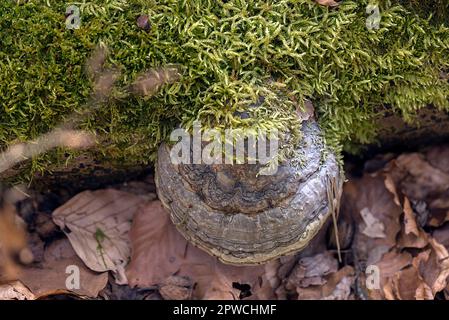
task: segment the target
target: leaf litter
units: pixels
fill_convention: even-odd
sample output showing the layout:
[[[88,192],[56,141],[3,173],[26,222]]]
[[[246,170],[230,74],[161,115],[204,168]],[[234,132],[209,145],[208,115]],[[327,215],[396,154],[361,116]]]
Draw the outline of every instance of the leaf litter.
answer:
[[[440,146],[428,148],[420,152],[384,156],[386,160],[376,159],[376,164],[367,162],[363,174],[354,175],[347,170],[348,180],[345,184],[339,219],[339,237],[343,240],[342,251],[343,261],[339,263],[332,236],[317,238],[319,243],[298,254],[281,258],[264,265],[248,267],[225,265],[187,242],[171,222],[168,214],[156,198],[154,185],[151,178],[114,186],[101,190],[81,192],[53,211],[53,219],[57,226],[52,226],[41,212],[34,212],[36,229],[25,230],[24,221],[12,206],[2,208],[0,215],[0,226],[9,231],[16,230],[20,245],[15,250],[29,248],[35,261],[27,265],[20,261],[12,263],[18,270],[0,283],[0,299],[43,299],[58,295],[73,295],[81,299],[316,299],[338,300],[367,299],[449,299],[449,226],[448,219],[449,165],[449,147]],[[80,289],[68,289],[66,268],[73,265],[79,268],[81,282]],[[0,237],[1,252],[0,269],[5,276],[5,250],[9,245],[4,237]],[[13,222],[17,229],[5,228],[5,221]],[[66,237],[55,236],[55,228]]]

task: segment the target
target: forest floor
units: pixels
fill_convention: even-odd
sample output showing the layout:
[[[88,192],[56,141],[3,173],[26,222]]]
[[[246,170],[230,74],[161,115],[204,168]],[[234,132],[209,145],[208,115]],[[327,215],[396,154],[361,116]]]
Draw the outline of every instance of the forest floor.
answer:
[[[305,251],[260,266],[244,267],[225,265],[185,241],[175,228],[158,200],[152,174],[138,180],[112,185],[96,190],[75,191],[62,187],[44,193],[31,190],[7,190],[3,192],[3,206],[0,213],[0,299],[294,299],[449,299],[449,146],[433,146],[411,153],[379,155],[365,162],[346,162],[346,178],[338,223],[341,261],[339,257],[331,222]]]

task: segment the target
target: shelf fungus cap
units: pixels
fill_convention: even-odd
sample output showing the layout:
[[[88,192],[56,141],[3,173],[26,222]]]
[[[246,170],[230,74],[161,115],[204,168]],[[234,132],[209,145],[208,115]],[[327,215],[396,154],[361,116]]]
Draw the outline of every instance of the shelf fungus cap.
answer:
[[[170,145],[162,144],[159,149],[156,170],[156,181],[159,198],[170,214],[171,219],[183,236],[192,243],[225,263],[239,265],[251,265],[264,263],[284,255],[291,254],[304,248],[318,232],[339,202],[342,187],[343,175],[334,155],[325,145],[318,124],[312,120],[302,122],[302,139],[295,153],[300,159],[293,158],[280,163],[274,175],[258,175],[261,166],[257,164],[173,164],[170,158]]]

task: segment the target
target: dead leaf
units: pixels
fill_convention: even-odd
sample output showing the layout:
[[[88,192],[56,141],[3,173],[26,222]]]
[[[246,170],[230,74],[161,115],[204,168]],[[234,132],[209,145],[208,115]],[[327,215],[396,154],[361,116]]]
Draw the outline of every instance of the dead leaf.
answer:
[[[389,296],[390,299],[408,300],[432,300],[434,297],[430,288],[424,281],[415,267],[411,266],[395,273],[393,277],[391,278],[389,283],[392,289],[391,293]]]
[[[401,206],[401,205],[395,182],[393,180],[390,174],[386,173],[385,176],[384,184],[388,191],[390,191],[394,196],[394,201],[397,206]]]
[[[443,145],[439,146],[433,146],[427,150],[426,154],[425,156],[428,162],[434,167],[446,173],[447,174],[449,174],[449,150],[448,145]]]
[[[329,274],[334,273],[338,270],[338,261],[331,252],[327,251],[311,257],[307,257],[300,259],[288,279],[286,285],[286,290],[295,291],[299,288],[305,288],[314,285],[322,285],[326,283],[325,276]]]
[[[427,246],[428,242],[428,237],[425,231],[420,227],[418,225],[416,221],[416,216],[407,197],[404,197],[404,204],[403,208],[404,212],[404,228],[401,232],[398,242],[398,246],[402,248],[423,248]]]
[[[397,244],[396,238],[399,231],[401,230],[400,217],[402,213],[402,208],[395,204],[393,194],[388,191],[385,187],[383,176],[379,175],[373,176],[365,174],[362,178],[354,178],[344,184],[344,188],[341,208],[341,212],[352,217],[356,226],[356,230],[353,241],[353,247],[356,251],[358,255],[358,260],[365,262],[369,260],[371,264],[375,264],[382,254],[388,251]],[[375,228],[372,233],[367,223],[371,225],[371,229],[374,224]],[[366,218],[364,219],[360,212],[364,213]],[[368,231],[364,229],[368,226]],[[374,238],[370,236],[378,236]]]
[[[244,288],[248,289],[246,294],[251,293],[251,297],[263,296],[267,300],[267,291],[270,292],[270,297],[274,297],[274,290],[268,280],[264,266],[246,267],[241,267],[221,264],[217,259],[194,247],[184,239],[171,222],[168,214],[163,208],[160,201],[154,201],[139,210],[135,217],[130,233],[132,244],[132,259],[126,270],[130,286],[147,287],[165,283],[168,278],[174,275],[190,279],[195,285],[192,297],[198,299],[238,299],[244,297]]]
[[[15,281],[10,283],[0,285],[0,300],[33,300],[36,298],[32,292],[27,288],[19,281]]]
[[[424,282],[422,280],[416,290],[415,295],[415,299],[418,300],[433,300],[434,298],[431,288]]]
[[[160,287],[159,291],[164,300],[186,300],[191,299],[192,294],[193,290],[193,284],[189,278],[177,276],[169,276]]]
[[[323,289],[324,300],[348,300],[350,296],[351,292],[351,288],[354,283],[355,277],[355,272],[353,267],[349,266],[345,266],[337,272],[332,274],[329,278],[326,284]]]
[[[354,269],[350,266],[346,266],[341,269],[335,272],[335,271],[325,276],[322,284],[318,285],[312,285],[305,288],[301,287],[296,288],[299,300],[347,300],[351,293],[351,288],[354,282]]]
[[[35,297],[37,299],[56,294],[64,294],[73,293],[80,296],[95,298],[102,289],[106,286],[108,279],[108,273],[96,273],[86,268],[82,262],[77,256],[67,239],[63,239],[52,243],[45,251],[44,261],[41,266],[36,266],[23,268],[22,272],[20,273],[19,280],[28,287]],[[80,282],[79,289],[67,286],[68,277],[72,274],[76,276],[77,271],[73,272],[73,270],[79,270],[79,278]],[[69,267],[75,269],[67,269]]]
[[[130,241],[128,233],[131,227],[131,221],[138,208],[144,201],[141,197],[133,194],[112,189],[94,191],[86,191],[79,194],[53,212],[53,220],[65,233],[77,254],[90,269],[99,272],[111,270],[119,274],[123,267],[128,262],[130,255]],[[126,279],[120,282],[126,284]]]
[[[425,159],[423,155],[418,153],[412,153],[408,154],[404,154],[400,156],[394,161],[399,170],[406,173],[406,176],[397,182],[400,186],[403,193],[411,199],[419,200],[423,200],[430,196],[434,196],[446,192],[449,186],[449,175],[443,171],[430,165]]]
[[[381,293],[378,289],[369,290],[368,293],[371,299],[375,299],[384,298],[391,300],[396,298],[394,290],[395,283],[393,282],[395,275],[404,269],[410,266],[412,262],[412,257],[409,253],[405,252],[400,253],[392,251],[383,255],[380,261],[377,262],[376,265],[379,269],[380,283]]]
[[[434,231],[432,235],[435,240],[445,246],[448,251],[449,249],[449,224],[447,224],[442,227]]]
[[[449,186],[448,188],[448,192],[443,193],[445,194],[438,195],[438,198],[431,201],[429,206],[431,213],[431,217],[428,222],[428,225],[434,227],[438,227],[442,225],[449,220]]]
[[[447,250],[444,246],[434,239],[430,237],[429,242],[432,248],[431,252],[427,260],[421,260],[419,264],[419,270],[424,279],[431,289],[434,295],[439,292],[445,289],[447,285],[447,280],[449,276],[449,254]]]
[[[407,235],[411,233],[418,237],[420,236],[420,232],[418,229],[417,223],[416,222],[415,215],[408,199],[405,196],[403,208],[404,210],[404,218],[405,232]]]

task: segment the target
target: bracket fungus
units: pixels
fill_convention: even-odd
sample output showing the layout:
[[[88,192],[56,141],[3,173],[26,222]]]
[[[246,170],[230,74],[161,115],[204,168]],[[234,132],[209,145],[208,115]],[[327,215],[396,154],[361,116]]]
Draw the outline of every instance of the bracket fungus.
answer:
[[[306,120],[301,125],[302,139],[297,148],[296,156],[280,163],[277,172],[271,175],[258,175],[261,164],[174,164],[170,158],[170,145],[162,144],[159,149],[156,170],[156,181],[159,198],[168,210],[172,220],[184,237],[192,243],[225,263],[239,265],[250,265],[264,263],[281,256],[293,253],[306,247],[321,228],[338,203],[343,181],[343,175],[335,156],[325,145],[319,126],[314,120]],[[301,157],[301,161],[297,161],[296,157]]]

